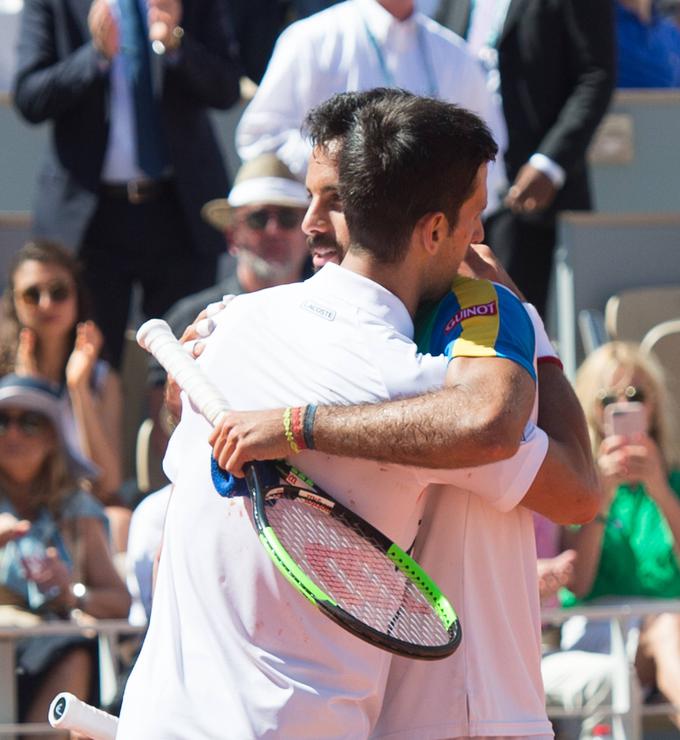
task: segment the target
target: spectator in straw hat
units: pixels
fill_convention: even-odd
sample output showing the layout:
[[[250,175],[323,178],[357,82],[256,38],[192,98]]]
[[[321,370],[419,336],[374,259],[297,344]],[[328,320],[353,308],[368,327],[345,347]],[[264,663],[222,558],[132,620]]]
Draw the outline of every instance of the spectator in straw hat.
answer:
[[[205,220],[224,235],[229,253],[236,257],[235,271],[211,288],[183,298],[174,305],[164,317],[177,336],[183,331],[207,305],[221,301],[223,296],[240,294],[297,281],[311,274],[305,237],[300,227],[309,201],[305,186],[294,177],[285,164],[272,154],[263,154],[243,164],[238,172],[228,197],[210,201],[203,206],[202,215]],[[159,455],[164,449],[169,433],[167,413],[163,406],[163,389],[166,378],[165,371],[153,360],[149,370],[149,407],[154,423],[154,445]]]

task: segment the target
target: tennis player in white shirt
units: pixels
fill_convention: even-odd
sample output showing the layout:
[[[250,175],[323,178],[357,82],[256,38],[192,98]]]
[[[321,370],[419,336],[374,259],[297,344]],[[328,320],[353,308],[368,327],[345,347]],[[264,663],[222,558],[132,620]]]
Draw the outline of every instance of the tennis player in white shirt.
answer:
[[[237,297],[220,319],[200,362],[234,409],[302,403],[309,398],[328,403],[392,398],[442,385],[446,371],[447,358],[419,357],[409,339],[413,331],[412,317],[420,300],[444,293],[471,241],[481,237],[481,214],[486,203],[485,168],[497,148],[478,117],[439,101],[410,97],[397,106],[375,104],[355,126],[354,149],[343,148],[349,178],[358,187],[347,213],[354,244],[343,268],[330,265],[306,282]],[[260,547],[250,517],[249,503],[241,499],[221,500],[211,487],[207,422],[187,406],[170,444],[165,467],[175,487],[168,510],[154,606],[144,647],[126,688],[119,729],[120,737],[311,738],[367,737],[377,720],[390,661],[388,654],[346,634],[291,590]],[[323,486],[405,546],[414,537],[421,510],[420,490],[427,481],[459,482],[493,501],[510,500],[528,487],[544,456],[547,440],[539,430],[529,427],[521,444],[522,430],[533,401],[533,381],[518,376],[520,410],[512,443],[518,454],[512,463],[498,462],[494,472],[482,468],[466,471],[400,470],[390,466],[307,453],[300,465]],[[500,457],[498,449],[488,449],[489,459]],[[500,375],[516,370],[498,367]]]
[[[540,675],[539,617],[534,539],[529,507],[562,521],[579,521],[591,517],[598,501],[582,413],[569,385],[554,361],[554,354],[539,318],[532,312],[539,343],[538,356],[549,360],[539,367],[541,386],[540,422],[553,434],[551,452],[529,494],[505,511],[481,497],[445,488],[431,492],[415,552],[464,612],[464,640],[457,654],[436,664],[393,658],[382,711],[372,736],[417,740],[468,737],[552,737],[552,731],[546,719]],[[363,407],[318,408],[315,426],[316,448],[339,454],[412,462],[418,458],[434,465],[455,465],[459,450],[458,425],[461,416],[470,424],[468,409],[477,389],[466,387],[455,361],[450,364],[450,379],[460,387],[414,400]],[[317,262],[341,249],[337,243],[345,241],[335,161],[354,108],[364,104],[362,96],[345,95],[320,106],[307,120],[317,147],[307,178],[312,201],[304,223],[313,250],[316,244],[337,244],[335,249],[317,254]],[[224,457],[225,466],[237,473],[242,460],[286,455],[287,447],[278,410],[270,414],[234,416],[225,429],[233,435],[231,451],[240,446],[236,455]],[[500,383],[488,359],[472,361],[479,367],[488,366],[479,393]],[[476,269],[490,275],[494,268],[476,259]],[[404,435],[404,428],[420,430],[419,436]]]

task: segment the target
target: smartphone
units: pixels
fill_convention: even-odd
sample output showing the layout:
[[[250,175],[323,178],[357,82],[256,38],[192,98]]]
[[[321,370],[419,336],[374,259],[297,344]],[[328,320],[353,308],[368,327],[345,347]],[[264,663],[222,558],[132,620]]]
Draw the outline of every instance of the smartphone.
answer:
[[[607,405],[604,410],[604,430],[606,436],[619,435],[628,437],[634,435],[647,432],[648,427],[646,407],[641,403],[637,402],[620,402]]]

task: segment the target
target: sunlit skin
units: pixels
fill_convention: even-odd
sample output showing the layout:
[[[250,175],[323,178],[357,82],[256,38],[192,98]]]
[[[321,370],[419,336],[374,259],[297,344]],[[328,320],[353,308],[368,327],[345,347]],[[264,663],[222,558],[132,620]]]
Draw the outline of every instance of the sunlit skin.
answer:
[[[379,3],[391,14],[396,18],[401,21],[405,20],[413,14],[414,8],[414,4],[413,0],[379,0]]]
[[[307,236],[307,242],[313,261],[314,270],[318,270],[329,261],[340,265],[346,252],[350,240],[339,194],[337,165],[333,155],[334,149],[332,143],[329,151],[319,147],[315,148],[310,159],[306,180],[306,185],[311,201],[302,223],[302,229]],[[474,194],[461,208],[458,221],[454,229],[454,241],[456,245],[478,243],[482,241],[484,233],[481,217],[486,205],[487,194],[486,183],[482,181],[482,174],[486,173],[488,167],[485,163],[480,169]],[[447,286],[436,286],[440,293],[445,292]]]
[[[55,433],[50,424],[43,425],[36,434],[30,435],[21,430],[16,423],[11,423],[0,437],[0,473],[13,483],[20,486],[26,485],[35,478],[49,454],[54,450],[56,443]],[[3,407],[2,411],[15,419],[23,413],[24,409],[12,407]]]
[[[456,223],[447,239],[448,243],[447,248],[439,251],[437,259],[432,262],[432,268],[433,272],[429,279],[431,290],[429,294],[422,297],[426,299],[440,299],[450,287],[451,281],[450,277],[457,272],[471,244],[481,242],[484,236],[482,216],[487,204],[487,165],[483,164],[479,169],[475,180],[474,189],[471,195],[461,206]]]
[[[333,154],[335,147],[331,144],[328,151],[319,147],[315,148],[310,158],[306,179],[306,185],[311,201],[302,223],[302,229],[307,238],[307,244],[313,260],[314,269],[318,270],[328,262],[340,264],[349,243],[349,236],[339,195],[338,175],[336,163]]]
[[[20,324],[33,330],[40,339],[63,337],[71,331],[77,320],[77,302],[75,286],[69,271],[57,264],[44,263],[33,260],[27,260],[22,263],[15,272],[13,284],[15,307]],[[57,284],[64,284],[70,287],[71,293],[65,301],[60,302],[54,301],[44,289]],[[30,305],[22,297],[26,289],[35,286],[40,287],[42,291],[37,305]]]

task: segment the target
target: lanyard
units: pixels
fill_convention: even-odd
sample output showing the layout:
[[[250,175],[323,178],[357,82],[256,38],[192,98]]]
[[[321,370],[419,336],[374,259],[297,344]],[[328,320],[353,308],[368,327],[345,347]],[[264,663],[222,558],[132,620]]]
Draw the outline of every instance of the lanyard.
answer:
[[[511,0],[497,0],[495,3],[495,11],[492,22],[490,25],[484,46],[491,48],[495,48],[505,21]],[[471,5],[471,13],[470,17],[474,17],[474,14],[477,10],[477,0],[472,0]]]
[[[430,97],[438,97],[438,87],[436,77],[428,51],[423,29],[420,25],[417,25],[417,39],[420,57],[422,61],[427,80],[427,89],[426,94]],[[384,82],[387,87],[397,87],[394,76],[388,68],[381,48],[377,40],[371,31],[366,20],[362,16],[362,21],[369,41],[375,52]]]

